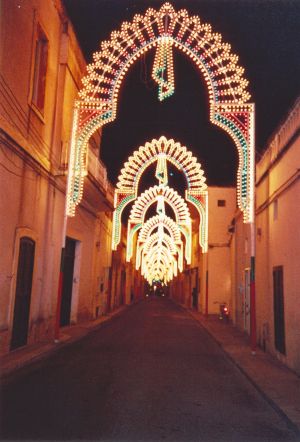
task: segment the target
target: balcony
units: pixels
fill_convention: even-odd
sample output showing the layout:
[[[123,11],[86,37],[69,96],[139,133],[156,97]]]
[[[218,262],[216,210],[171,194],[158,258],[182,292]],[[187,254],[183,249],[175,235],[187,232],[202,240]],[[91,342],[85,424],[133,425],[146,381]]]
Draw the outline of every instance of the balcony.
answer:
[[[88,174],[85,180],[83,200],[91,206],[97,211],[112,211],[114,202],[114,188],[108,180],[107,175],[107,171],[105,166],[98,157],[93,151],[92,149],[89,149],[88,154]]]

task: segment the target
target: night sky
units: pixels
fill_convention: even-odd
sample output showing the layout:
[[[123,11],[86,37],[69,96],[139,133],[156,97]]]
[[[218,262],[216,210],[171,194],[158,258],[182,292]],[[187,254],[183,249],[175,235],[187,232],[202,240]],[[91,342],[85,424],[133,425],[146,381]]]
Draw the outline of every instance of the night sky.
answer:
[[[203,78],[189,58],[174,49],[175,94],[161,103],[157,97],[157,87],[151,79],[154,51],[152,50],[136,62],[127,73],[121,90],[116,121],[104,126],[101,147],[101,158],[107,166],[110,179],[115,184],[123,164],[131,153],[146,142],[163,135],[174,139],[187,147],[200,161],[209,185],[236,185],[237,153],[234,143],[227,134],[209,121],[208,94]],[[252,96],[250,101],[256,103],[256,143],[257,159],[259,159],[268,139],[289,110],[300,91],[300,1],[245,0],[177,0],[172,2],[175,9],[187,8],[189,15],[198,15],[202,22],[210,23],[214,32],[222,33],[223,41],[231,43],[232,53],[239,55],[239,64],[245,68],[244,77],[250,81],[249,90]],[[149,6],[157,8],[165,2],[152,0],[64,0],[69,15],[73,23],[80,43],[89,63],[92,59],[92,53],[98,50],[100,41],[109,39],[111,31],[119,29],[123,21],[132,21],[134,14],[139,13],[143,14]],[[178,187],[180,179],[175,171],[169,170],[171,174],[169,185]],[[150,184],[145,182],[142,186],[146,188]]]

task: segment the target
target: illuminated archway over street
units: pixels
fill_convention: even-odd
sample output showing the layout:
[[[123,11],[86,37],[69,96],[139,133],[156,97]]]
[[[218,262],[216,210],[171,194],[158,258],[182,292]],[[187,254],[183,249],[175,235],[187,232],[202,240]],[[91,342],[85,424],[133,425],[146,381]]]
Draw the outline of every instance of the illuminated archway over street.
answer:
[[[186,10],[175,11],[170,3],[166,3],[158,10],[148,9],[144,16],[136,15],[131,23],[123,23],[119,31],[113,31],[110,40],[102,42],[100,51],[94,54],[94,62],[88,66],[88,75],[83,79],[84,86],[80,93],[81,99],[76,102],[71,145],[71,159],[69,164],[68,197],[67,213],[70,217],[74,215],[76,206],[82,198],[83,182],[86,171],[86,153],[88,140],[96,130],[116,118],[119,92],[124,77],[129,67],[148,50],[156,49],[155,63],[153,69],[153,75],[159,86],[159,98],[164,99],[172,93],[175,87],[172,69],[173,48],[183,51],[197,67],[203,75],[207,85],[209,94],[210,118],[211,122],[221,127],[231,136],[238,150],[239,162],[237,177],[237,198],[239,207],[243,211],[245,222],[253,222],[254,187],[254,105],[249,103],[250,95],[246,90],[248,82],[243,76],[244,69],[237,64],[238,57],[231,53],[229,44],[222,42],[222,35],[212,32],[210,24],[202,24],[199,17],[190,17]],[[163,72],[167,72],[167,80],[163,76]],[[166,64],[161,64],[164,58]]]

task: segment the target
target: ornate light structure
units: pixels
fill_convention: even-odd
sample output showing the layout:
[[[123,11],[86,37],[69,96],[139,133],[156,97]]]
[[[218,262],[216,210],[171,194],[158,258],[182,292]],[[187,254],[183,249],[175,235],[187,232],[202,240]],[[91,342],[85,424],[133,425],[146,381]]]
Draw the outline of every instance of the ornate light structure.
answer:
[[[185,199],[196,207],[200,215],[199,236],[199,242],[203,252],[207,252],[208,212],[207,186],[201,165],[187,148],[174,140],[163,136],[158,139],[154,139],[150,142],[146,142],[144,146],[140,146],[128,159],[121,171],[115,193],[115,209],[113,221],[113,235],[112,246],[115,250],[120,240],[121,218],[122,212],[126,206],[137,198],[139,181],[146,168],[157,161],[156,176],[161,185],[165,186],[167,182],[167,161],[171,163],[180,171],[184,174],[187,185],[187,189],[185,193]]]
[[[158,83],[159,87],[158,97],[160,101],[161,101],[173,94],[175,89],[174,78],[173,61],[173,57],[172,46],[173,42],[172,39],[167,36],[163,36],[160,40],[157,45],[156,53],[154,61],[152,76],[154,80]]]
[[[222,41],[222,35],[213,32],[210,24],[201,23],[199,16],[190,16],[185,9],[176,11],[170,3],[164,3],[158,11],[150,7],[144,15],[135,15],[131,23],[124,22],[119,30],[111,33],[110,39],[101,43],[100,51],[94,54],[94,61],[87,68],[87,74],[83,81],[83,87],[80,93],[80,100],[76,101],[73,126],[68,184],[68,201],[67,212],[69,216],[74,215],[76,206],[80,201],[82,196],[83,180],[86,173],[86,152],[89,138],[97,129],[116,118],[119,92],[123,79],[130,66],[147,51],[156,48],[156,53],[153,74],[159,86],[159,97],[162,99],[174,92],[174,78],[172,66],[173,49],[177,49],[185,53],[202,73],[208,89],[211,122],[228,132],[237,147],[239,156],[239,164],[237,176],[237,193],[238,205],[243,212],[245,222],[253,222],[254,192],[254,104],[249,103],[250,95],[247,90],[248,80],[243,77],[244,70],[238,63],[238,56],[232,53],[230,45]],[[122,203],[126,204],[133,195],[125,195]]]
[[[160,186],[153,186],[140,195],[136,200],[131,210],[128,221],[127,236],[127,262],[131,259],[132,255],[134,234],[145,224],[145,216],[148,209],[152,204],[157,203],[158,207],[157,211],[159,214],[159,218],[157,219],[158,223],[156,227],[163,224],[164,217],[165,215],[164,210],[160,210],[160,198],[163,204],[168,203],[174,211],[175,217],[175,221],[179,229],[180,229],[187,239],[186,244],[186,259],[190,262],[191,250],[191,219],[189,210],[183,198],[173,189],[166,186],[158,185]]]
[[[163,211],[158,216],[152,218],[152,229],[148,230],[147,240],[143,243],[142,238],[138,238],[136,268],[138,269],[142,262],[141,274],[151,283],[155,280],[159,280],[166,283],[177,275],[177,269],[182,270],[183,260],[182,262],[182,241],[177,238],[177,245],[170,235],[164,232],[165,223],[168,218]],[[157,229],[156,233],[149,234],[153,229]],[[177,261],[177,252],[179,253],[178,262]],[[153,219],[155,219],[155,224],[153,224]],[[170,223],[174,223],[172,219]],[[176,233],[180,236],[179,232]]]

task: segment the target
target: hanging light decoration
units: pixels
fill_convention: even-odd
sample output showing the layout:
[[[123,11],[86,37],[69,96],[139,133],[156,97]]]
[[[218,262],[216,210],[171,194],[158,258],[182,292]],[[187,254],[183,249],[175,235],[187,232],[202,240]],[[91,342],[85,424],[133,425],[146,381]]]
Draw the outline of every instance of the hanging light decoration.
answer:
[[[173,39],[172,39],[167,36],[163,36],[158,40],[152,73],[152,77],[158,85],[158,97],[160,101],[162,101],[170,96],[174,93],[175,89],[174,78],[173,55],[172,47],[173,43]]]

